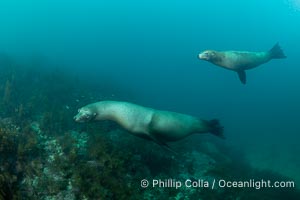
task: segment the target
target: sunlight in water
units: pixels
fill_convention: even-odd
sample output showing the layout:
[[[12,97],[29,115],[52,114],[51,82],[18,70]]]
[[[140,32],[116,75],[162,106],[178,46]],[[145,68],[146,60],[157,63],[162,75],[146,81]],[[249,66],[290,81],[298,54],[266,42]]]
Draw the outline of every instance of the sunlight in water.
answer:
[[[294,3],[297,9],[300,9],[300,0],[294,0]]]
[[[289,5],[295,10],[300,11],[300,0],[288,0]]]

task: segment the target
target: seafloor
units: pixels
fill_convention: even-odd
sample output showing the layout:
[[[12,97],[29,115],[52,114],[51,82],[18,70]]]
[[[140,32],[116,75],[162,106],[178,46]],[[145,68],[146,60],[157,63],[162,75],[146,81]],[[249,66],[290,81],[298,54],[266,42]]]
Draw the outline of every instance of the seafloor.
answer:
[[[189,188],[155,187],[141,188],[141,179],[154,180],[167,180],[184,181],[188,179],[196,182],[200,179],[210,182],[214,180],[248,180],[256,178],[270,180],[290,180],[290,177],[284,177],[271,171],[254,169],[246,162],[242,153],[209,136],[192,136],[172,145],[177,154],[167,151],[156,144],[134,137],[122,130],[115,124],[109,122],[82,124],[77,124],[72,120],[78,108],[88,103],[100,100],[111,99],[110,86],[101,87],[81,80],[60,70],[53,68],[45,70],[42,62],[34,62],[25,65],[17,64],[8,57],[2,57],[0,61],[0,187],[0,200],[5,199],[70,199],[183,199],[220,199],[224,200],[239,199],[262,199],[266,200],[285,199],[299,199],[299,192],[294,188],[221,188],[217,187],[213,189],[202,186]],[[114,99],[118,100],[118,96],[113,96]],[[200,141],[195,138],[202,137]]]

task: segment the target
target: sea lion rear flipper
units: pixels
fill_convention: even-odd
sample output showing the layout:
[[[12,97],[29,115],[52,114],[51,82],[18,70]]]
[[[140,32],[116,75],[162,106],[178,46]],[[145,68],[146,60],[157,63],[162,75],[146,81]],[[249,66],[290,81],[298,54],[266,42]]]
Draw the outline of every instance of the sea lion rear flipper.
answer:
[[[269,51],[270,57],[272,59],[279,59],[286,58],[286,57],[283,51],[277,42]]]
[[[238,71],[237,71],[240,81],[244,84],[246,84],[246,75],[245,70],[240,70]]]
[[[224,128],[220,123],[218,119],[211,119],[213,120],[206,121],[207,125],[209,128],[210,129],[209,132],[216,136],[221,137],[219,138],[225,139],[224,135],[223,134],[223,130]]]

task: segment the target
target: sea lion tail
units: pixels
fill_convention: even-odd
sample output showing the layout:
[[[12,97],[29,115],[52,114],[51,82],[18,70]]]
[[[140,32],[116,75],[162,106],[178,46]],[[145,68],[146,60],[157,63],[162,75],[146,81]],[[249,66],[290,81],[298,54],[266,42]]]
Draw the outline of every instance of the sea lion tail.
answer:
[[[279,43],[276,43],[269,51],[270,55],[270,59],[279,59],[286,58],[286,56],[285,56],[283,51],[279,45]]]
[[[219,120],[215,119],[208,121],[208,126],[210,127],[210,131],[208,132],[212,133],[212,134],[224,139],[225,139],[224,135],[223,134],[223,126],[221,126],[221,123],[220,125]]]

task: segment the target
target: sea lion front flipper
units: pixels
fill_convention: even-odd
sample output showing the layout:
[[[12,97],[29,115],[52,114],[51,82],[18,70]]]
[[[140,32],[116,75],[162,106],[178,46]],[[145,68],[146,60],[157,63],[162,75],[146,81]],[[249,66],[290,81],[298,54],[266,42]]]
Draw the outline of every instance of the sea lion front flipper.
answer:
[[[246,84],[246,75],[245,70],[240,70],[238,71],[237,71],[240,81],[244,84]]]
[[[179,154],[168,145],[165,143],[161,145],[163,148],[177,155]]]
[[[177,152],[172,149],[169,145],[162,141],[156,138],[155,136],[151,135],[150,137],[152,141],[156,143],[165,149],[175,154],[179,154]]]

